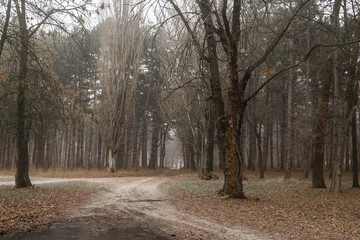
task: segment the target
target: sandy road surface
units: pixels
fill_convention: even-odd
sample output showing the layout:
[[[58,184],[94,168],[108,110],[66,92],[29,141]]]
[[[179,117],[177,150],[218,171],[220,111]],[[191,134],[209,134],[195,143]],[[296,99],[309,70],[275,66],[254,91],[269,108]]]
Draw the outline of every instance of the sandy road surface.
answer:
[[[101,184],[103,187],[101,193],[91,200],[89,204],[73,211],[70,217],[75,217],[100,216],[115,212],[128,215],[134,218],[137,222],[147,224],[151,223],[163,232],[181,239],[235,239],[240,240],[244,239],[248,240],[263,239],[279,239],[267,234],[256,231],[244,226],[225,226],[199,218],[190,214],[180,211],[172,206],[172,199],[163,192],[161,188],[162,184],[169,180],[167,177],[130,177],[126,178],[86,179],[87,181]]]

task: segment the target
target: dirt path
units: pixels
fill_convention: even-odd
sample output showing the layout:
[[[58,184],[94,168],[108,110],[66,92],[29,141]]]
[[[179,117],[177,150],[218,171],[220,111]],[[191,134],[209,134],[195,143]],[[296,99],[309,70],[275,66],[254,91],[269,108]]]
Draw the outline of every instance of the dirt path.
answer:
[[[116,212],[134,218],[137,223],[155,226],[161,231],[175,238],[175,236],[181,239],[235,239],[239,240],[244,239],[250,240],[261,239],[279,239],[267,234],[256,231],[244,226],[235,225],[233,226],[226,226],[220,225],[215,222],[211,222],[183,212],[176,209],[172,206],[172,199],[164,193],[161,188],[162,184],[166,183],[170,179],[163,177],[130,177],[126,178],[86,179],[86,181],[98,183],[103,186],[101,193],[96,196],[89,204],[73,211],[70,216],[74,218],[78,217],[101,216]]]

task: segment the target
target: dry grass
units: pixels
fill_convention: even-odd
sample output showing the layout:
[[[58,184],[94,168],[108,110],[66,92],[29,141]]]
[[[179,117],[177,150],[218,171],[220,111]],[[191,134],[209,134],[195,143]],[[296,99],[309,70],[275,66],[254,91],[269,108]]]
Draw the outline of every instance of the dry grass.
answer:
[[[338,195],[333,195],[326,189],[311,189],[311,179],[303,179],[301,171],[294,171],[290,180],[285,180],[283,171],[267,171],[264,179],[259,179],[257,172],[246,171],[244,175],[248,179],[244,183],[244,190],[248,199],[244,200],[236,199],[225,200],[216,194],[223,184],[222,172],[216,172],[222,178],[217,181],[204,181],[199,179],[198,174],[184,170],[159,169],[155,170],[141,169],[137,172],[130,170],[121,170],[116,173],[109,173],[105,170],[72,170],[66,172],[60,169],[46,171],[42,170],[33,170],[30,175],[32,179],[47,177],[75,178],[84,177],[118,177],[141,176],[170,176],[167,189],[174,198],[173,203],[180,209],[226,226],[230,226],[238,224],[246,225],[275,234],[287,239],[360,239],[360,189],[351,189],[352,181],[352,176],[350,172],[344,172],[342,193]],[[12,222],[7,229],[13,230],[20,222],[24,222],[22,229],[29,229],[25,226],[43,226],[54,220],[46,218],[50,214],[40,209],[46,209],[53,213],[53,206],[57,206],[56,215],[62,215],[61,206],[66,199],[71,204],[76,204],[87,196],[88,189],[69,188],[65,187],[53,189],[45,186],[40,188],[21,190],[15,190],[9,187],[1,187],[0,208],[6,212],[0,213],[0,219],[3,225]],[[16,210],[19,206],[19,201],[28,217],[34,221],[23,220],[18,219]],[[0,176],[7,181],[13,178],[13,171],[1,171]],[[328,173],[324,173],[327,185],[329,186]],[[60,203],[53,202],[54,199],[62,199]],[[4,218],[6,213],[10,214],[10,218]],[[0,226],[0,232],[4,231],[4,227]],[[40,221],[43,217],[44,221]]]
[[[352,177],[350,172],[344,173],[342,194],[333,195],[326,189],[311,189],[311,179],[303,179],[300,171],[293,173],[293,178],[289,180],[284,180],[284,173],[279,171],[271,171],[266,173],[265,179],[259,179],[257,173],[251,172],[244,172],[247,179],[244,183],[244,190],[248,200],[234,199],[224,200],[215,193],[222,187],[223,181],[200,181],[195,175],[191,177],[176,177],[168,191],[178,200],[173,202],[177,207],[219,223],[226,225],[241,224],[246,225],[276,234],[286,239],[360,239],[360,189],[351,189]]]
[[[146,168],[140,168],[137,172],[131,169],[129,170],[125,170],[121,169],[114,173],[109,172],[105,169],[92,169],[88,170],[79,168],[80,169],[71,169],[66,171],[62,168],[54,168],[52,169],[31,169],[29,174],[31,178],[99,178],[122,177],[127,177],[158,176],[172,176],[185,174],[189,174],[192,172],[189,170],[178,170],[163,168],[165,169],[156,169],[154,170]],[[15,173],[14,170],[1,170],[0,175],[9,177],[14,176]]]

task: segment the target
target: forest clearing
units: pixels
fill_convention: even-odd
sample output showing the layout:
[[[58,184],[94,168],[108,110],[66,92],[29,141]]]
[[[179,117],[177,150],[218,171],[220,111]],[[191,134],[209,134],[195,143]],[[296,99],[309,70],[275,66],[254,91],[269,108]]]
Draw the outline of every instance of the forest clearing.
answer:
[[[45,228],[41,233],[52,234],[57,230],[80,231],[83,238],[95,237],[99,234],[146,234],[139,238],[195,239],[360,239],[359,155],[360,143],[360,1],[347,0],[68,0],[0,0],[0,232],[11,239],[13,232],[31,232]]]
[[[135,226],[144,230],[154,232],[157,236],[166,239],[305,239],[360,239],[360,209],[360,192],[356,189],[351,188],[350,173],[345,172],[343,194],[334,196],[325,189],[311,189],[311,181],[303,179],[299,172],[294,172],[294,178],[285,181],[280,171],[269,171],[263,180],[251,171],[245,171],[246,180],[244,185],[249,199],[225,199],[217,194],[223,183],[223,179],[207,181],[198,179],[197,174],[185,171],[167,170],[156,171],[156,177],[153,172],[146,170],[140,171],[136,177],[133,171],[119,171],[117,177],[111,177],[103,172],[93,172],[94,177],[90,178],[91,172],[80,171],[69,174],[58,171],[53,179],[55,183],[35,184],[40,180],[49,180],[48,173],[34,174],[35,187],[24,189],[20,191],[8,186],[0,186],[1,233],[29,232],[48,227],[57,222],[71,223],[85,223],[92,225],[92,231],[103,231],[114,228],[127,229]],[[11,180],[10,176],[0,173],[1,183]],[[72,178],[77,174],[79,178]]]

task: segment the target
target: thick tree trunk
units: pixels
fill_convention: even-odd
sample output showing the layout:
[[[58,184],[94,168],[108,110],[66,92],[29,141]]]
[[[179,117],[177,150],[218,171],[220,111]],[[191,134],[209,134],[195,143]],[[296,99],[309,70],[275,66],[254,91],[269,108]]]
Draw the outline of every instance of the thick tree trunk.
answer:
[[[164,168],[165,167],[165,163],[166,147],[166,139],[168,131],[168,130],[167,126],[163,128],[161,132],[161,136],[160,151],[160,168]]]
[[[345,171],[350,171],[350,143],[348,138],[345,146]]]
[[[116,172],[115,156],[115,155],[112,149],[109,149],[108,152],[108,166],[107,170],[108,172],[112,172],[112,173]]]
[[[334,164],[334,168],[333,175],[331,180],[330,191],[336,194],[341,192],[341,188],[342,168],[344,155],[345,147],[347,143],[346,139],[347,139],[349,128],[353,117],[355,113],[355,108],[351,109],[351,105],[350,103],[345,101],[344,108],[343,122],[343,126],[342,130],[340,134],[337,150],[336,158]]]
[[[190,166],[190,168],[192,171],[196,171],[197,167],[196,169],[195,156],[195,152],[193,144],[188,144],[187,147],[187,151],[186,151],[188,155],[187,158],[189,162]]]
[[[349,49],[351,57],[351,60],[348,69],[348,74],[347,79],[345,96],[343,109],[342,124],[342,129],[340,137],[338,144],[337,155],[336,161],[334,163],[334,169],[333,176],[331,182],[330,191],[334,193],[341,193],[341,183],[342,173],[343,157],[345,148],[345,144],[347,144],[347,137],[349,128],[351,123],[353,123],[353,127],[352,131],[353,137],[353,169],[358,167],[357,151],[356,136],[356,119],[354,121],[357,104],[359,87],[358,78],[359,73],[358,64],[359,48],[359,44],[356,44],[352,50]],[[353,172],[353,185],[358,186],[358,173],[357,169],[355,175]],[[359,23],[355,31],[355,35],[357,39],[360,37]]]
[[[353,78],[354,74],[350,74],[350,76],[347,80],[345,97],[343,109],[342,124],[342,131],[340,132],[340,136],[337,145],[336,160],[335,158],[334,166],[333,175],[331,180],[330,191],[336,194],[341,192],[341,187],[342,169],[344,156],[344,152],[346,148],[347,142],[347,138],[350,126],[356,111],[356,107],[354,99],[358,99],[358,83],[356,78]],[[354,59],[355,63],[358,59]]]
[[[126,146],[125,141],[125,136],[121,141],[119,145],[118,150],[116,156],[116,163],[117,169],[126,169],[126,157],[125,150]]]
[[[332,49],[328,49],[325,56],[325,62],[323,70],[322,83],[321,99],[319,109],[319,113],[317,123],[314,134],[314,158],[313,163],[312,186],[314,188],[326,188],[323,175],[324,161],[325,140],[327,123],[327,116],[329,99],[331,83],[332,61],[332,55],[333,51]],[[328,43],[331,44],[335,42],[335,36],[333,35],[333,31],[337,32],[338,18],[341,4],[341,0],[335,0],[333,7],[333,11],[331,17],[331,28],[328,32]]]
[[[222,94],[217,53],[217,43],[213,29],[214,24],[211,15],[212,11],[208,1],[206,0],[199,0],[197,1],[202,13],[201,18],[202,18],[206,34],[206,42],[208,46],[207,50],[208,52],[208,58],[206,59],[209,65],[209,69],[210,75],[209,77],[212,97],[214,100],[214,118],[216,125],[217,136],[219,152],[219,168],[223,170],[225,166],[225,157],[224,140],[226,129],[225,106]]]
[[[205,145],[206,151],[206,165],[205,170],[206,174],[210,174],[208,173],[213,172],[214,152],[214,148],[215,144],[214,142],[215,130],[214,125],[215,127],[215,119],[213,110],[210,107],[209,112],[209,125],[207,129],[207,144]]]
[[[212,102],[211,104],[210,102],[208,107],[205,111],[204,122],[204,131],[202,139],[202,148],[201,161],[200,174],[202,178],[207,178],[208,174],[213,171],[213,167],[214,147],[215,124],[214,117],[212,107]]]
[[[15,187],[20,188],[31,186],[31,183],[28,174],[29,166],[28,143],[29,136],[28,136],[26,124],[26,94],[25,94],[27,85],[28,59],[29,41],[29,37],[27,31],[26,21],[25,4],[25,0],[21,0],[21,7],[18,2],[19,1],[15,1],[16,5],[18,20],[19,18],[20,36],[20,44],[21,44],[19,52],[19,73],[17,79],[18,83],[17,102],[17,129],[16,133],[17,143],[17,152],[18,156],[17,161],[17,165],[15,177]]]

